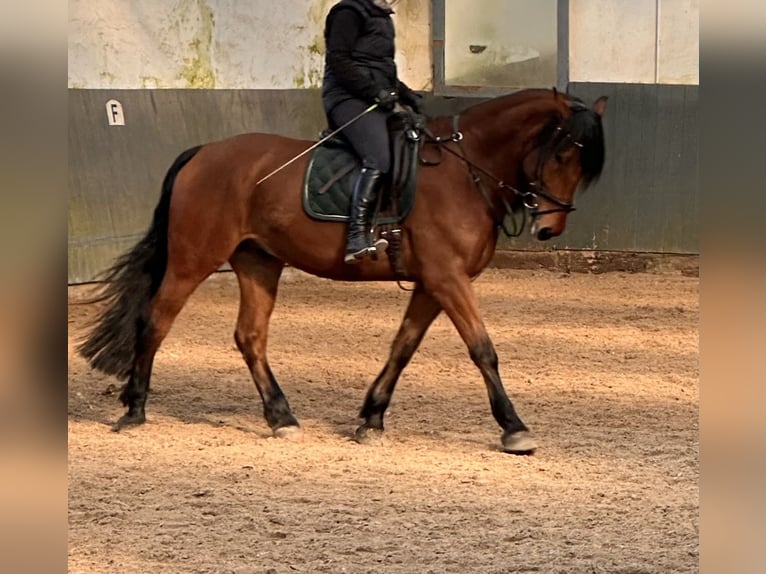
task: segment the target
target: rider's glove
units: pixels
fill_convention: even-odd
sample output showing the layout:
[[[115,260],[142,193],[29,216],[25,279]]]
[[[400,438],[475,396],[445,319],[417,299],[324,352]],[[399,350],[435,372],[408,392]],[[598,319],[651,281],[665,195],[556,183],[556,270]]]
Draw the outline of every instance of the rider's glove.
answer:
[[[378,92],[375,101],[381,110],[386,111],[391,111],[398,100],[397,92],[392,89],[383,89]]]

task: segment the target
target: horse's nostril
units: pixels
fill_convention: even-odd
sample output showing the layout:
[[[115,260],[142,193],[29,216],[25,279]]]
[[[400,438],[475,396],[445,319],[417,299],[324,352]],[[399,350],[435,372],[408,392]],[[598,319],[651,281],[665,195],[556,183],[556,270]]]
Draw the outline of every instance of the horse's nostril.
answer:
[[[539,230],[537,234],[537,238],[541,241],[545,241],[551,239],[554,235],[550,227],[544,227]]]

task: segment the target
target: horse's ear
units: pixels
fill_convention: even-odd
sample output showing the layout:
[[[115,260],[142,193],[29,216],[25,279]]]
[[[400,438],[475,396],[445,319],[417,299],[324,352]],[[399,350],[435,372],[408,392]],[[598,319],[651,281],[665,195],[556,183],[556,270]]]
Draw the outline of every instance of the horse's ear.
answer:
[[[554,86],[553,88],[552,86],[552,93],[555,101],[566,103],[570,102],[569,101],[569,97],[566,94],[561,92]]]
[[[593,105],[593,109],[598,115],[603,117],[607,107],[608,97],[606,96],[600,96]]]

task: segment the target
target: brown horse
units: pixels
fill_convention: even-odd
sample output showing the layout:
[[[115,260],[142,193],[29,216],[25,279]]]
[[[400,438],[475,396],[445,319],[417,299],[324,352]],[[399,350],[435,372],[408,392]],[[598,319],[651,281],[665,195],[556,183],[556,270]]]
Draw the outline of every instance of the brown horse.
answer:
[[[145,237],[131,250],[120,257],[105,275],[105,284],[97,300],[107,303],[91,333],[78,349],[94,369],[128,380],[119,397],[128,410],[112,428],[143,423],[153,360],[175,317],[198,285],[228,260],[237,276],[241,298],[235,338],[262,399],[265,418],[276,437],[299,436],[300,427],[267,361],[267,333],[284,264],[325,278],[350,281],[397,280],[387,255],[355,265],[343,264],[345,225],[337,222],[317,222],[304,213],[300,190],[308,159],[307,155],[258,184],[264,176],[305,150],[311,142],[253,132],[184,151],[167,172],[152,223]],[[408,278],[416,284],[386,364],[368,391],[359,417],[365,420],[355,433],[360,443],[375,440],[383,431],[383,418],[398,379],[419,345],[428,327],[443,309],[453,322],[485,380],[493,415],[503,431],[502,442],[507,453],[532,453],[537,446],[508,398],[498,373],[498,358],[480,315],[471,282],[493,258],[500,226],[511,209],[533,218],[532,232],[542,241],[562,234],[577,186],[587,186],[599,176],[605,159],[602,120],[607,98],[600,98],[591,108],[554,90],[528,90],[476,104],[454,118],[437,118],[427,122],[432,146],[445,152],[437,166],[421,167],[413,209],[401,225],[401,256]]]

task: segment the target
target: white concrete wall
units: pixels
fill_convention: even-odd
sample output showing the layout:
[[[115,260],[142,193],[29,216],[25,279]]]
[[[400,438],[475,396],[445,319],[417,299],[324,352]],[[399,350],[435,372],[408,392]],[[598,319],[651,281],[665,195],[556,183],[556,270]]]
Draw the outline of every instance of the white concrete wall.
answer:
[[[699,84],[699,0],[570,0],[570,80],[580,82],[658,83],[675,84]]]
[[[322,32],[325,14],[337,0],[69,0],[69,86],[75,88],[191,88],[278,89],[320,86],[324,51]],[[580,82],[699,83],[699,0],[570,0],[570,80]],[[430,0],[401,0],[397,8],[397,61],[402,79],[416,89],[427,90],[432,86],[432,66]]]
[[[662,0],[659,5],[658,56],[658,73],[657,82],[665,84],[699,84],[699,22],[700,0]]]
[[[185,88],[278,89],[320,86],[323,67],[323,26],[326,13],[337,0],[70,0],[69,17],[69,86],[75,88]],[[404,0],[397,8],[397,61],[402,79],[416,89],[429,89],[431,85],[430,0]]]

